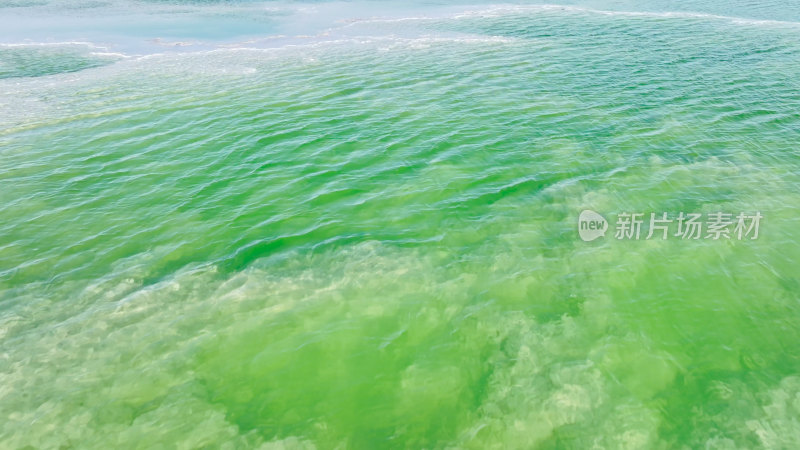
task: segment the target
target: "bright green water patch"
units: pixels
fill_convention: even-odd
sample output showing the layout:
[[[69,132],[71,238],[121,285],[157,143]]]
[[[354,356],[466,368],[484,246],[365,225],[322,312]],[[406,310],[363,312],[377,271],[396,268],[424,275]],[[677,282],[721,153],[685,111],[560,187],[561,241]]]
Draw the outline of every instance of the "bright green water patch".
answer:
[[[426,29],[473,33],[465,38],[380,39],[269,51],[241,50],[142,58],[71,74],[1,82],[0,103],[26,106],[0,118],[0,318],[0,438],[7,447],[152,448],[156,447],[307,448],[795,448],[799,443],[800,298],[798,215],[800,160],[797,153],[800,52],[796,29],[690,18],[547,11],[425,21]],[[761,211],[765,218],[758,241],[662,240],[581,242],[576,233],[577,214],[586,207],[612,216],[621,211],[661,212]]]

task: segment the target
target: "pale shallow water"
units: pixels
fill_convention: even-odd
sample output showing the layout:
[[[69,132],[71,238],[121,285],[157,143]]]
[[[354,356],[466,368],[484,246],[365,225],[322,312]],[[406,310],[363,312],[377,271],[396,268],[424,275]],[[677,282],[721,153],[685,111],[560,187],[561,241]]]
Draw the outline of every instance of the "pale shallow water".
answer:
[[[800,446],[800,233],[800,80],[800,3],[590,2],[556,5],[461,5],[441,3],[75,2],[19,2],[0,11],[0,250],[0,448],[159,448],[795,448]],[[764,217],[758,240],[579,240],[576,229],[577,214],[587,207],[611,216],[623,211],[666,212],[760,211]]]

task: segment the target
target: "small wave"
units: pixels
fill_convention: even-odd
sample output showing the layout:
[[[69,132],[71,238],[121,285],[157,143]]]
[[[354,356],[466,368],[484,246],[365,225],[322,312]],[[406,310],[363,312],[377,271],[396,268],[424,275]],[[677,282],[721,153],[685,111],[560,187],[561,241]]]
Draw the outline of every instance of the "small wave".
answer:
[[[546,4],[544,5],[499,5],[488,8],[471,10],[453,15],[452,18],[459,19],[485,17],[497,17],[509,15],[546,11],[562,11],[576,13],[584,13],[611,16],[656,18],[671,18],[720,20],[742,25],[764,25],[787,26],[795,27],[800,26],[800,22],[764,19],[759,19],[695,12],[671,11],[662,12],[652,11],[619,11],[588,8],[568,5]]]
[[[6,43],[0,44],[0,79],[9,78],[36,77],[81,71],[86,69],[104,66],[128,57],[121,53],[111,51],[107,48],[86,42],[59,42],[55,43]]]

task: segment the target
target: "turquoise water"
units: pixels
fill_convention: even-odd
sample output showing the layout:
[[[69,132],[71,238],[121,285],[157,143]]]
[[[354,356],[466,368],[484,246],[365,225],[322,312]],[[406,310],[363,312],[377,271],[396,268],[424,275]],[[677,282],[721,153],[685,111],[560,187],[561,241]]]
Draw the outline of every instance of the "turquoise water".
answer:
[[[800,444],[800,234],[800,112],[800,3],[688,2],[588,2],[557,5],[504,5],[432,3],[93,2],[88,1],[8,3],[0,9],[0,362],[0,448],[679,448],[797,448]],[[757,240],[661,239],[581,241],[576,218],[586,208],[613,219],[623,212],[760,212],[764,217]]]

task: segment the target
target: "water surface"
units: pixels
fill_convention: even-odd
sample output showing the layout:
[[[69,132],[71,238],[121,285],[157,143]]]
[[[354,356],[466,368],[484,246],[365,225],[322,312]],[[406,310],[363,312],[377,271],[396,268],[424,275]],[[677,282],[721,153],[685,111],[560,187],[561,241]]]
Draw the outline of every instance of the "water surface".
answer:
[[[0,254],[0,447],[151,448],[789,448],[800,446],[800,298],[798,212],[800,201],[800,2],[571,2],[560,5],[504,5],[431,3],[93,2],[7,2],[0,12]],[[754,212],[764,215],[758,240],[616,240],[610,235],[588,244],[577,237],[576,216],[587,207],[612,217],[621,212]]]

